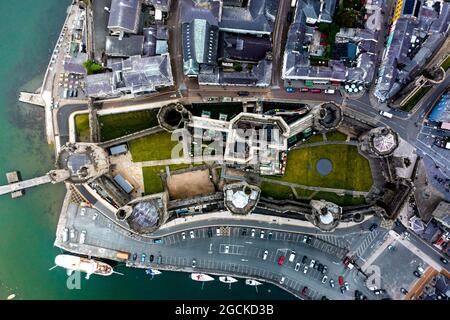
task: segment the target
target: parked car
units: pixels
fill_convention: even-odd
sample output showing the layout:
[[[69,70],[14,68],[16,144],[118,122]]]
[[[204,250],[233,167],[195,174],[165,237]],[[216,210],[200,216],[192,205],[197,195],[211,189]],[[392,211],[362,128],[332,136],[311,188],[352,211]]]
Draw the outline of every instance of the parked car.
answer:
[[[314,93],[320,93],[323,91],[320,89],[312,89],[311,92]]]
[[[376,295],[378,295],[386,293],[386,290],[382,289],[377,289],[372,292]]]
[[[63,237],[63,242],[67,242],[69,237],[69,230],[66,226],[66,228],[64,228]]]
[[[211,238],[213,234],[213,232],[211,228],[208,228],[208,237]]]
[[[347,291],[349,290],[349,286],[348,282],[344,282],[344,286]]]
[[[309,92],[309,88],[301,88],[301,92]]]
[[[404,288],[400,288],[400,290],[402,294],[407,295],[408,293],[408,291]]]
[[[181,235],[183,240],[186,240],[186,233],[184,232],[183,231]]]
[[[154,261],[154,255],[150,255],[149,257],[149,261],[152,262]]]
[[[374,223],[375,224],[373,224],[369,227],[369,231],[371,231],[371,232],[375,230],[378,226],[378,225]]]
[[[355,290],[355,300],[361,300],[362,298],[362,294],[359,290]]]
[[[137,253],[134,253],[132,257],[132,260],[135,261],[136,261],[138,256]]]
[[[346,290],[344,286],[341,286],[340,289],[341,293],[344,294]]]
[[[324,265],[322,270],[322,274],[326,274],[328,271],[328,267],[325,265]]]
[[[308,237],[307,235],[304,235],[303,239],[303,243],[307,243]]]
[[[196,261],[195,257],[192,261],[192,268],[195,268],[196,266]]]
[[[283,284],[285,280],[285,278],[283,275],[280,280],[280,284]]]
[[[266,250],[264,251],[263,260],[266,260],[268,256],[268,250]]]
[[[299,271],[300,267],[300,263],[296,263],[294,270],[297,271]]]
[[[440,257],[441,262],[444,264],[448,264],[448,260],[443,257]]]
[[[311,236],[307,236],[307,240],[306,243],[309,244],[312,242],[312,237]]]
[[[153,242],[155,244],[162,244],[163,242],[163,240],[161,239],[154,239]]]
[[[146,258],[146,254],[144,253],[142,253],[141,258],[141,263],[144,263]]]
[[[95,212],[92,218],[92,220],[96,221],[95,220],[97,219],[98,215],[97,211],[96,214]]]
[[[395,247],[393,245],[389,245],[388,248],[388,250],[393,251],[395,251]]]
[[[264,238],[264,234],[265,234],[264,230],[261,230],[260,237],[262,240]]]
[[[216,235],[218,236],[222,235],[221,234],[220,228],[216,228]]]
[[[296,254],[297,253],[293,250],[290,255],[289,258],[289,262],[293,262],[295,258]]]
[[[70,239],[74,239],[76,236],[75,229],[71,228],[73,229],[70,229]]]
[[[420,266],[418,266],[417,271],[418,271],[422,274],[424,274],[425,270]]]
[[[303,263],[301,264],[306,264],[307,260],[307,256],[305,255],[304,255],[301,262]]]
[[[323,271],[323,265],[319,263],[317,269],[320,273],[321,272]]]
[[[224,251],[224,253],[228,254],[229,253],[229,249],[230,249],[229,245],[226,245]]]
[[[326,283],[328,279],[328,278],[325,274],[322,278],[322,282],[321,280],[322,283]]]
[[[315,260],[311,260],[309,267],[312,268],[314,268],[316,261]]]
[[[271,233],[273,232],[269,232],[268,237],[268,239],[272,239],[273,234]]]
[[[291,87],[287,87],[286,90],[286,92],[290,93],[294,93],[296,90],[296,89]]]
[[[80,235],[79,242],[80,244],[84,244],[85,243],[86,235],[87,231],[86,230],[82,230],[82,231]]]
[[[308,266],[305,265],[304,268],[303,272],[305,275],[308,271]]]
[[[256,230],[254,229],[252,229],[251,232],[251,237],[255,237]]]
[[[247,230],[245,227],[242,231],[242,236],[246,236],[247,232]]]
[[[161,264],[162,262],[162,257],[160,254],[157,259],[157,264]]]
[[[86,212],[86,208],[82,207],[84,208],[81,208],[80,213],[81,216],[84,216]]]
[[[332,279],[330,279],[329,283],[331,288],[334,288],[335,284],[334,285],[334,280]]]
[[[338,282],[340,286],[343,286],[344,285],[344,281],[343,276],[339,276],[338,278]]]
[[[190,237],[191,239],[195,238],[195,236],[194,231],[190,231]]]
[[[416,270],[415,269],[413,273],[416,277],[420,278],[421,276],[421,274]]]
[[[303,288],[301,293],[303,294],[301,295],[307,295],[309,292],[309,288],[307,286],[303,286],[305,287]]]
[[[239,91],[238,94],[240,96],[248,96],[249,94],[249,92],[247,91]]]
[[[283,265],[285,257],[284,255],[281,255],[278,261],[279,266],[280,265]]]

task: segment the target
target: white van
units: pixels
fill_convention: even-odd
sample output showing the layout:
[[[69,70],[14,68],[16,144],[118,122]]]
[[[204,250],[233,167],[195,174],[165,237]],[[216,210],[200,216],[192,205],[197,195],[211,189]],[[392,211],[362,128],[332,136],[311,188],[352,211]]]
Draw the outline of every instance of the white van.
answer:
[[[295,258],[296,253],[294,252],[296,251],[292,251],[289,257],[289,262],[293,262]]]
[[[383,116],[388,118],[392,118],[393,116],[394,115],[390,113],[385,111],[380,111],[379,114]]]

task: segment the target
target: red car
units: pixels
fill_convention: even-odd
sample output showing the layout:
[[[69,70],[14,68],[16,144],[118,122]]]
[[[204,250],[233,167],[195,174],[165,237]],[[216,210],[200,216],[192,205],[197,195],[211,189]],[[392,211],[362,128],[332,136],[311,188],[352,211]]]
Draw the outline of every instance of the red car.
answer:
[[[343,286],[344,285],[344,281],[343,276],[339,276],[338,281],[340,286]]]
[[[307,286],[305,286],[302,290],[302,295],[307,295],[309,292],[309,290]]]
[[[307,88],[303,88],[302,87],[301,92],[309,92],[309,89]]]
[[[314,89],[310,91],[313,93],[320,93],[321,91],[321,89]]]
[[[278,262],[279,265],[283,265],[285,257],[283,256],[285,255],[281,255]]]

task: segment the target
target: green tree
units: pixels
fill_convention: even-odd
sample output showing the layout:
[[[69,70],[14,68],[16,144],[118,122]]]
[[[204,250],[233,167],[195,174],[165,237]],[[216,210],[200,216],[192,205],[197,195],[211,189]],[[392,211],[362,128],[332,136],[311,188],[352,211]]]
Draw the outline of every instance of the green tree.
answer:
[[[89,60],[88,60],[84,62],[83,65],[86,70],[88,75],[90,75],[100,73],[104,71],[104,69],[102,65],[94,62],[95,61]]]

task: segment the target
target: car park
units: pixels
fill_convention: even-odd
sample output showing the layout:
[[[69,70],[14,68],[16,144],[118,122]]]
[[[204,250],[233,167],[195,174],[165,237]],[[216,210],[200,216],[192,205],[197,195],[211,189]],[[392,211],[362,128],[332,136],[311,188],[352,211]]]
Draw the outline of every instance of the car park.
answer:
[[[194,231],[190,231],[190,237],[191,239],[195,238],[195,236]]]
[[[278,261],[279,266],[280,265],[283,265],[285,257],[284,255],[281,255]]]
[[[297,271],[299,271],[300,267],[300,263],[296,263],[294,270]]]
[[[312,268],[314,268],[316,262],[314,261],[316,260],[311,260],[309,267]]]
[[[331,288],[334,288],[335,284],[334,285],[334,280],[332,279],[330,279],[329,283]]]
[[[325,274],[322,278],[322,282],[321,280],[322,283],[326,283],[328,279],[328,278]]]
[[[263,256],[263,260],[266,260],[268,256],[268,250],[265,250]]]
[[[186,233],[184,232],[183,231],[181,235],[183,240],[186,240]]]
[[[142,253],[141,258],[141,263],[144,263],[146,258],[146,254],[144,253]]]

